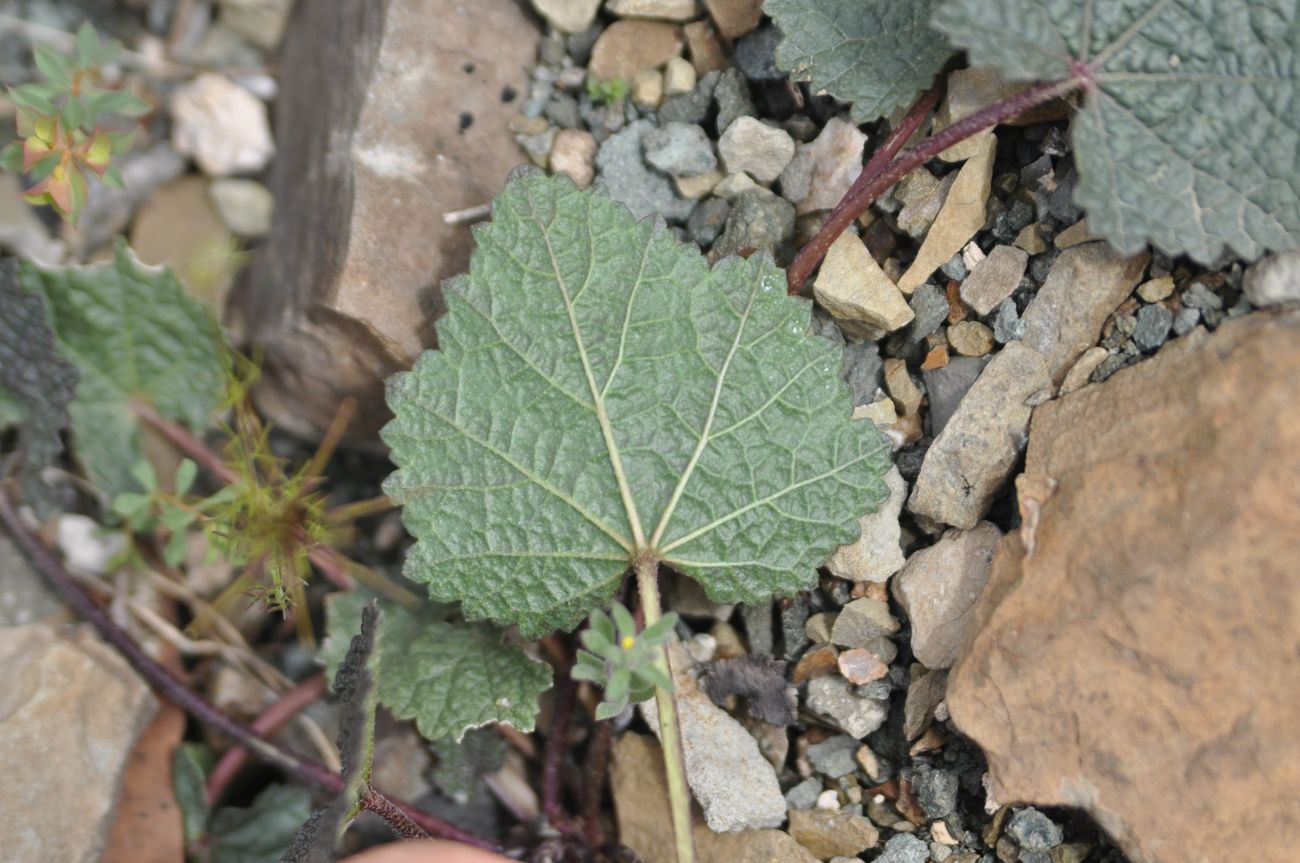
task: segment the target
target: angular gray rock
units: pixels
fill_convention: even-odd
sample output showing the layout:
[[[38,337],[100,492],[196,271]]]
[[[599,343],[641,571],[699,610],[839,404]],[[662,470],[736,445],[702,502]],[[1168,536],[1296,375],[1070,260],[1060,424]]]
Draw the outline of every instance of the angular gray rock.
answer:
[[[647,163],[663,173],[676,176],[693,177],[713,171],[717,165],[717,159],[713,152],[713,146],[702,127],[692,124],[671,122],[646,134],[643,139],[644,154]]]
[[[1052,381],[1059,385],[1069,369],[1083,352],[1097,343],[1104,322],[1131,293],[1141,279],[1149,257],[1146,253],[1126,258],[1104,242],[1092,242],[1067,249],[1055,260],[1047,277],[1022,316],[1025,329],[1022,343],[1037,350],[1044,357]]]
[[[900,624],[890,613],[888,604],[881,600],[869,597],[862,597],[846,604],[836,618],[831,633],[831,642],[842,647],[865,647],[881,636],[891,636],[899,630]]]
[[[999,245],[990,252],[987,257],[975,266],[961,284],[960,297],[981,316],[988,314],[1015,291],[1027,268],[1029,254],[1015,246]]]
[[[929,418],[931,434],[935,436],[941,433],[954,412],[990,360],[988,357],[966,357],[959,356],[951,358],[946,366],[938,369],[923,370],[922,374],[929,401]]]
[[[596,157],[597,179],[604,184],[613,199],[626,205],[638,220],[657,214],[671,221],[685,221],[696,203],[677,196],[670,178],[649,169],[643,160],[643,140],[657,129],[652,121],[643,119],[629,125],[602,143]]]
[[[907,611],[912,630],[911,642],[915,658],[929,669],[945,669],[951,667],[975,624],[975,607],[989,578],[994,550],[1003,533],[990,522],[982,522],[971,530],[949,530],[933,545],[914,553],[892,584],[892,593],[901,606]]]
[[[670,646],[678,713],[688,782],[703,811],[709,828],[716,832],[730,832],[754,828],[779,826],[785,820],[787,804],[771,764],[763,757],[754,738],[743,726],[715,704],[699,687],[689,657],[679,644]],[[642,715],[657,735],[659,726],[655,703],[652,699],[639,705]]]
[[[710,251],[710,259],[716,261],[728,255],[742,252],[749,248],[759,251],[772,251],[792,237],[795,223],[795,210],[792,204],[764,188],[754,188],[739,195],[733,200],[724,231]]]
[[[911,511],[942,523],[965,529],[974,528],[1009,475],[1025,445],[1026,433],[1033,407],[1050,396],[1054,387],[1044,357],[1021,341],[1008,344],[988,364],[926,454],[908,505]]]
[[[5,781],[0,786],[0,808],[7,822],[1,857],[15,861],[59,861],[63,863],[95,863],[101,858],[131,750],[154,713],[157,703],[146,686],[116,652],[99,641],[86,626],[68,630],[40,624],[0,628],[0,764],[5,765]]]
[[[846,680],[837,676],[827,676],[814,679],[808,683],[807,704],[808,708],[830,719],[851,737],[862,739],[883,725],[888,713],[888,686],[884,687],[880,698],[873,697],[881,688],[873,684],[863,687],[855,687]]]

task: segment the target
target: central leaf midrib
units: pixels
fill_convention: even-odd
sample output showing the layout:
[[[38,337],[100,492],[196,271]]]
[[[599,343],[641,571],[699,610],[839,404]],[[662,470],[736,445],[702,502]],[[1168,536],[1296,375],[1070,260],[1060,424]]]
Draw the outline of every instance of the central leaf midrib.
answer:
[[[639,551],[646,546],[644,533],[609,419],[602,390],[597,386],[577,316],[553,245],[549,227],[536,214],[534,205],[532,216],[543,236],[557,287],[566,310],[572,334],[592,398],[601,432],[610,460],[616,483],[633,535],[634,544]],[[578,293],[584,292],[589,285],[596,269],[595,246],[591,228],[591,221],[587,220],[585,228],[588,240],[587,275],[585,283]],[[648,239],[643,250],[641,264],[634,285],[639,284],[643,277],[645,261],[649,251],[650,242]],[[530,192],[529,201],[533,204]]]

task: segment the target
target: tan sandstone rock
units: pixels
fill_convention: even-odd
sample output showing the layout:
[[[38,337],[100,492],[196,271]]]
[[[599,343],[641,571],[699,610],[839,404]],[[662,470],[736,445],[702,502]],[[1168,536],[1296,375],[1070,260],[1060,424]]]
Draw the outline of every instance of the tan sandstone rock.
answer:
[[[1028,557],[1023,531],[1002,539],[978,614],[983,625],[949,680],[948,702],[953,718],[988,754],[994,796],[1000,801],[1084,807],[1137,863],[1289,859],[1300,842],[1300,654],[1300,373],[1300,312],[1269,315],[1260,313],[1170,343],[1158,356],[1038,409],[1032,423],[1026,473],[1055,479],[1055,490],[1041,501]]]
[[[280,57],[281,92],[276,111],[277,140],[287,157],[276,160],[270,183],[277,204],[272,232],[232,300],[229,316],[266,354],[259,402],[278,424],[307,435],[324,428],[344,396],[360,400],[353,433],[371,433],[386,420],[381,381],[434,343],[433,321],[442,308],[438,284],[466,269],[473,243],[468,223],[445,223],[443,214],[488,204],[501,188],[511,168],[524,160],[509,131],[510,109],[499,100],[505,85],[523,91],[539,34],[524,10],[512,0],[340,0],[327,3],[297,3]]]
[[[106,843],[129,754],[157,706],[148,689],[116,652],[95,638],[88,628],[58,628],[42,624],[0,628],[0,764],[4,764],[5,780],[0,786],[0,808],[6,820],[0,856],[4,860],[90,863],[98,861]]]

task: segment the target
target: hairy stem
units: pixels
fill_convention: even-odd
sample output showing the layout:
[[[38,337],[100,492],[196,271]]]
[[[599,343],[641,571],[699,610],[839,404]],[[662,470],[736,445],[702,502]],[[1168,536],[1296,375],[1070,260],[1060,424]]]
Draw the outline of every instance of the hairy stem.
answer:
[[[323,765],[284,749],[222,711],[189,687],[168,669],[150,656],[85,593],[53,553],[42,544],[23,522],[6,493],[0,488],[0,521],[23,552],[47,581],[77,613],[90,622],[103,638],[114,647],[155,691],[192,715],[287,774],[326,793],[337,794],[344,786],[341,776]],[[399,801],[387,801],[399,808],[430,834],[488,850],[498,850],[493,844]]]
[[[808,278],[834,242],[877,198],[910,172],[954,145],[1032,108],[1067,94],[1088,83],[1086,76],[1079,75],[1068,79],[1041,83],[988,106],[935,134],[883,165],[874,156],[857,180],[829,216],[817,235],[800,251],[787,271],[788,291],[792,294],[800,293]],[[918,127],[928,110],[923,104],[934,91],[928,91],[909,111],[905,122],[914,121],[913,128],[896,143],[898,147]],[[904,130],[902,124],[886,143],[886,147]]]
[[[687,784],[684,755],[674,697],[671,691],[656,686],[655,698],[659,722],[675,841],[677,863],[695,863],[695,854],[691,825],[690,794]],[[661,616],[661,605],[658,584],[658,561],[652,554],[643,553],[637,557],[634,565],[645,627],[652,626]],[[672,679],[670,662],[666,644],[660,647],[657,663],[668,679]]]

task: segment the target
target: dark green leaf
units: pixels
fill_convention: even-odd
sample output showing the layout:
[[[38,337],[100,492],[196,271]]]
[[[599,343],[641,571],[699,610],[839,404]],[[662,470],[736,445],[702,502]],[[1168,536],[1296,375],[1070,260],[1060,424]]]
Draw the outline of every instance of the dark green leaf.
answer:
[[[945,0],[936,11],[935,24],[977,64],[994,66],[1015,80],[1071,78],[1077,65],[1088,67],[1094,81],[1073,124],[1074,152],[1080,176],[1075,199],[1087,212],[1089,230],[1104,235],[1121,251],[1134,253],[1150,242],[1171,253],[1186,253],[1203,264],[1216,260],[1225,248],[1247,258],[1300,245],[1300,173],[1296,169],[1300,132],[1296,87],[1300,69],[1300,17],[1292,0],[1099,0],[1082,4],[1076,0]]]
[[[86,266],[48,269],[23,263],[20,278],[25,290],[45,296],[52,325],[62,350],[82,375],[71,411],[75,453],[91,477],[109,495],[140,489],[132,475],[131,466],[143,460],[138,421],[131,404],[138,399],[149,401],[162,416],[201,428],[221,401],[224,392],[223,341],[219,328],[205,309],[186,295],[183,287],[168,270],[143,268],[120,243],[113,262]]]
[[[910,103],[917,94],[929,87],[953,52],[942,37],[928,25],[935,0],[766,0],[764,7],[784,35],[776,54],[777,65],[797,80],[811,81],[814,88],[851,103],[853,120],[860,123],[876,119]]]

